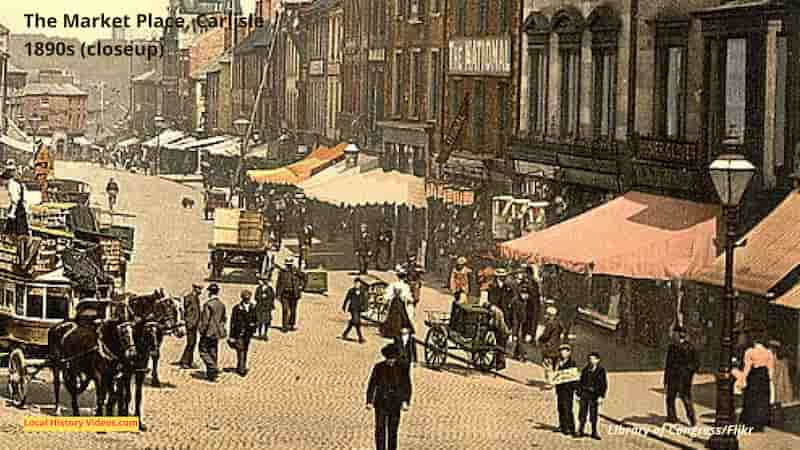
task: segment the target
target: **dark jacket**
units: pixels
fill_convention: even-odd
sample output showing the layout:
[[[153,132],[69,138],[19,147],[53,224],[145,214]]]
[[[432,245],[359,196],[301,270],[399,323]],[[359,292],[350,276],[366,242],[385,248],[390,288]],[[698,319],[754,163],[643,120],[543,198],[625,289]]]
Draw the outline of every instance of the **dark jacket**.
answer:
[[[248,339],[252,338],[258,323],[255,305],[253,305],[247,310],[240,304],[235,305],[232,309],[230,331],[230,337],[238,339]]]
[[[558,357],[558,348],[561,344],[561,336],[565,330],[558,319],[546,322],[542,333],[538,340],[539,343],[542,347],[543,357],[553,359]]]
[[[371,404],[377,409],[390,412],[399,413],[403,403],[410,403],[412,395],[412,389],[408,365],[399,360],[392,364],[388,361],[384,361],[377,363],[374,367],[368,383],[366,399],[367,404]]]
[[[274,303],[275,293],[272,287],[268,285],[263,286],[259,285],[255,290],[254,297],[256,304],[256,313],[259,323],[262,323],[268,321],[272,311],[275,307]]]
[[[199,294],[198,295],[193,292],[184,297],[183,301],[185,322],[187,329],[197,329],[200,323],[201,309]]]
[[[556,386],[556,391],[559,396],[563,395],[567,395],[572,396],[578,388],[580,383],[576,381],[577,382],[573,382],[563,383]],[[559,360],[558,363],[557,370],[564,370],[577,367],[574,360],[570,359],[565,362]]]
[[[371,233],[368,232],[364,233],[358,232],[356,239],[356,244],[355,249],[357,255],[362,255],[366,256],[373,252],[374,243],[374,239]]]
[[[675,391],[681,393],[688,393],[691,391],[692,377],[699,367],[697,352],[691,343],[686,341],[682,343],[674,343],[670,344],[667,354],[664,375],[664,383],[669,391]]]
[[[358,292],[355,287],[351,287],[347,292],[342,308],[343,311],[349,312],[354,315],[359,315],[367,309],[368,299],[367,290],[362,287]]]
[[[222,339],[226,338],[226,312],[225,305],[220,301],[218,297],[211,297],[205,304],[202,311],[200,322],[198,329],[200,336],[209,338]]]
[[[290,269],[282,269],[279,274],[277,282],[276,291],[277,298],[281,299],[288,298],[298,299],[301,297],[306,281],[306,275],[295,267]]]
[[[517,285],[505,282],[502,287],[497,285],[495,281],[490,288],[488,294],[488,300],[490,304],[497,306],[505,313],[509,313],[511,311],[513,303],[518,294]]]
[[[417,363],[417,349],[416,342],[413,336],[410,336],[409,340],[405,346],[402,342],[402,337],[398,336],[394,338],[395,345],[400,349],[401,353],[400,359],[408,364],[413,363]]]
[[[592,371],[590,365],[587,365],[582,371],[580,381],[578,388],[578,393],[582,399],[595,400],[599,398],[605,398],[607,391],[607,377],[605,369],[599,365]]]

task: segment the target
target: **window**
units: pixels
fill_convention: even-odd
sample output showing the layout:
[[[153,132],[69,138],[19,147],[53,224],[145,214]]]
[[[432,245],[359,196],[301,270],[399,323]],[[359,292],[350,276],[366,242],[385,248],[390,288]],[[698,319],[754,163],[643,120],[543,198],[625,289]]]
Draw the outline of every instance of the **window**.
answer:
[[[68,315],[69,296],[66,289],[58,288],[48,288],[47,293],[47,298],[46,319],[66,319]]]
[[[499,20],[500,28],[500,33],[506,33],[509,31],[510,15],[510,6],[511,0],[500,0]]]
[[[467,2],[467,0],[457,0],[456,11],[456,34],[462,36],[466,34]]]
[[[560,123],[562,136],[570,136],[577,137],[578,133],[579,115],[579,89],[580,58],[579,49],[575,48],[561,49],[561,55],[562,73],[561,82]]]
[[[655,98],[656,104],[655,118],[656,122],[655,132],[658,136],[676,139],[683,138],[685,134],[686,82],[686,46],[667,46],[657,49],[657,82]]]
[[[405,4],[405,0],[396,0],[396,16],[401,17],[404,15],[406,5]]]
[[[420,15],[420,0],[408,0],[408,2],[409,12],[408,17],[416,17]]]
[[[726,69],[725,80],[725,90],[724,115],[726,122],[725,134],[724,139],[729,142],[740,145],[744,143],[744,135],[746,115],[746,94],[747,84],[746,79],[748,71],[742,69],[747,67],[747,40],[743,38],[727,39],[727,50],[725,64]]]
[[[595,137],[613,137],[615,125],[616,83],[616,50],[609,48],[595,50],[593,58],[594,72],[594,96],[593,119],[594,133]]]
[[[498,85],[497,107],[498,113],[498,146],[501,150],[504,143],[502,138],[508,125],[508,112],[509,108],[508,103],[508,86],[505,82]]]
[[[412,102],[411,113],[412,117],[419,117],[422,113],[422,103],[424,93],[422,87],[425,85],[423,72],[422,55],[421,51],[415,51],[412,55],[412,63],[411,74],[412,80],[410,84],[410,98]]]
[[[529,110],[528,127],[529,131],[538,134],[542,134],[546,131],[547,121],[546,102],[547,104],[547,63],[546,52],[544,46],[539,48],[531,48],[528,50],[529,72],[529,85],[528,92]]]
[[[384,117],[384,94],[385,90],[384,83],[384,75],[383,71],[379,71],[375,73],[375,86],[376,91],[375,110],[375,116],[376,120],[382,120]]]
[[[430,12],[433,14],[439,14],[441,11],[441,4],[442,0],[430,0]]]
[[[402,96],[401,92],[403,88],[401,81],[401,73],[400,66],[402,62],[402,52],[399,51],[395,53],[392,69],[393,70],[392,77],[392,111],[393,115],[397,115],[401,114],[402,106],[401,107],[402,100]]]
[[[459,79],[451,81],[451,91],[448,96],[450,100],[450,106],[449,121],[452,122],[457,117],[460,108],[463,101],[464,96],[463,87],[463,80]]]
[[[488,0],[478,0],[478,20],[477,18],[478,33],[482,34],[486,34],[488,30]]]
[[[475,80],[474,93],[472,103],[472,130],[473,144],[476,146],[481,146],[485,143],[484,121],[485,81],[480,80]]]
[[[439,110],[441,91],[440,85],[442,73],[440,53],[437,51],[431,51],[431,76],[429,100],[428,117],[431,120],[436,120],[438,116]]]

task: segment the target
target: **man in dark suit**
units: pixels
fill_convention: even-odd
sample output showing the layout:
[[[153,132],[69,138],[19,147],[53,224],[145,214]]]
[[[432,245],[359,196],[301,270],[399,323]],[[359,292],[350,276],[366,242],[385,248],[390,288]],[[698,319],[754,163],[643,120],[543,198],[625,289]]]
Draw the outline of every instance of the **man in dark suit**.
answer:
[[[526,322],[523,327],[525,336],[530,336],[531,341],[535,341],[539,320],[541,301],[540,285],[535,278],[532,266],[526,266],[522,284],[520,286],[520,293],[527,295],[524,299],[526,303]]]
[[[375,410],[376,421],[375,436],[377,450],[397,450],[397,438],[401,412],[408,410],[412,395],[412,389],[409,370],[400,358],[400,350],[395,344],[389,344],[382,349],[382,355],[387,359],[376,364],[369,380],[367,390],[367,408]]]
[[[257,322],[256,335],[264,338],[264,340],[268,340],[268,332],[271,325],[272,313],[275,307],[274,305],[275,293],[269,283],[271,278],[260,276],[258,279],[258,286],[255,291],[255,295]]]
[[[591,437],[597,440],[601,439],[597,430],[598,411],[599,407],[606,395],[607,391],[607,377],[605,369],[600,364],[600,357],[598,353],[593,352],[588,355],[588,365],[582,370],[580,381],[578,387],[578,395],[580,399],[578,421],[579,419],[579,432],[578,437],[583,437],[587,416],[590,420],[592,432]]]
[[[367,274],[368,270],[369,261],[373,254],[374,239],[369,231],[366,223],[362,223],[356,240],[355,251],[358,261],[358,270],[361,275]]]
[[[394,337],[395,344],[400,350],[400,359],[407,364],[410,368],[416,365],[417,361],[417,354],[416,341],[409,328],[402,328],[400,336]]]
[[[295,262],[294,257],[288,257],[285,262],[285,266],[279,273],[276,289],[276,294],[282,306],[282,330],[284,333],[296,330],[297,307],[306,283],[306,278],[304,273],[294,266]]]
[[[186,346],[179,362],[181,369],[189,369],[194,367],[193,361],[195,348],[197,344],[198,330],[201,312],[200,300],[200,296],[202,292],[202,286],[198,284],[193,284],[191,293],[185,296],[183,300],[185,322],[186,326]]]
[[[575,421],[573,409],[574,396],[579,382],[572,381],[563,383],[556,384],[557,403],[559,426],[557,431],[567,435],[575,435]],[[560,357],[555,370],[561,371],[575,368],[577,367],[571,356],[572,352],[571,346],[567,344],[562,344],[559,348]]]
[[[546,320],[543,331],[538,341],[542,349],[542,354],[546,370],[553,370],[558,362],[559,350],[564,329],[557,317],[559,311],[553,306],[546,308]]]
[[[207,377],[209,381],[216,381],[219,373],[218,364],[218,346],[219,340],[226,338],[226,312],[225,305],[219,300],[219,287],[216,283],[212,283],[207,289],[209,297],[203,308],[200,319],[198,330],[200,336],[199,345],[199,350],[201,358],[206,366]]]
[[[347,340],[351,329],[355,328],[358,338],[359,343],[365,343],[361,330],[361,313],[366,310],[368,302],[368,296],[362,280],[357,277],[354,280],[354,286],[350,288],[346,294],[344,302],[342,306],[342,311],[350,313],[350,319],[346,328],[341,337],[343,340]]]
[[[694,347],[688,340],[686,332],[682,327],[675,327],[674,332],[676,341],[670,344],[667,354],[664,375],[664,382],[666,393],[667,422],[678,423],[675,404],[676,398],[680,398],[684,405],[690,425],[694,426],[696,422],[692,399],[692,377],[699,367],[697,352]]]
[[[247,358],[250,342],[257,326],[257,321],[256,306],[251,300],[252,295],[248,289],[241,292],[241,302],[233,307],[231,316],[230,337],[233,342],[237,357],[237,373],[243,377],[247,375]]]

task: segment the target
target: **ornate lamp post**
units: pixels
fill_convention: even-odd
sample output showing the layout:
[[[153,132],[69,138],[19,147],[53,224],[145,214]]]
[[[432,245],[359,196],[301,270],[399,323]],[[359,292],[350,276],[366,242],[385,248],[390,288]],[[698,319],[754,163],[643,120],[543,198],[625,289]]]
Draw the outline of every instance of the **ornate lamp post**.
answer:
[[[353,143],[349,143],[344,150],[346,159],[346,168],[352,168],[358,166],[358,160],[360,152],[361,151],[357,144]]]
[[[240,189],[239,200],[239,208],[244,208],[244,183],[245,179],[244,174],[244,166],[246,142],[246,133],[250,123],[248,119],[241,117],[232,123],[235,129],[235,130],[240,137],[240,154],[235,185]]]
[[[166,127],[166,120],[162,116],[158,115],[153,119],[155,124],[157,136],[156,135],[157,142],[155,158],[155,162],[154,175],[158,175],[160,172],[160,137],[162,132]]]
[[[33,143],[34,147],[34,151],[35,153],[38,149],[36,146],[37,137],[37,133],[40,126],[42,119],[36,114],[34,114],[29,118],[27,120],[30,128],[32,132]]]
[[[731,373],[731,365],[734,339],[735,301],[736,295],[734,291],[733,278],[734,249],[740,245],[736,243],[737,232],[736,228],[737,210],[744,194],[756,170],[754,166],[741,155],[727,154],[717,158],[709,167],[710,175],[724,211],[726,231],[725,238],[725,273],[724,294],[721,313],[721,344],[717,390],[715,428],[722,431],[710,437],[707,446],[715,450],[739,450],[737,435],[727,426],[735,424],[734,387],[734,379]]]

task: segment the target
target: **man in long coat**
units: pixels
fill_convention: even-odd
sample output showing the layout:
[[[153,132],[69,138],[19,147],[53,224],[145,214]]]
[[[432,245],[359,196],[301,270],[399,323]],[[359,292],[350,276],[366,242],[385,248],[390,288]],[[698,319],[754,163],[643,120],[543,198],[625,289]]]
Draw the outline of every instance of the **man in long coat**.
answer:
[[[241,302],[233,307],[231,316],[230,337],[235,343],[235,348],[237,356],[237,372],[240,376],[245,377],[248,371],[247,364],[247,358],[250,342],[257,326],[257,317],[255,304],[251,303],[252,295],[250,291],[244,290],[241,294]]]
[[[401,411],[408,411],[412,396],[412,386],[408,366],[400,358],[400,350],[395,344],[389,344],[380,351],[386,359],[374,365],[367,387],[366,397],[367,409],[375,409],[375,437],[377,450],[394,450],[398,448],[397,440]]]
[[[690,425],[694,426],[696,422],[695,414],[692,402],[692,379],[699,366],[699,362],[696,350],[688,340],[686,332],[682,327],[676,327],[674,331],[676,342],[671,343],[668,349],[664,373],[664,382],[666,393],[667,422],[678,423],[675,404],[676,398],[680,398],[684,405]]]
[[[209,381],[216,381],[219,373],[218,364],[218,347],[219,339],[226,339],[226,310],[225,305],[219,300],[219,286],[213,282],[207,289],[209,297],[203,308],[198,329],[200,335],[199,350],[201,358],[205,364],[207,377]]]
[[[282,306],[282,330],[284,333],[296,330],[297,309],[299,301],[306,283],[306,277],[304,273],[294,266],[295,262],[294,257],[288,257],[285,262],[285,266],[279,273],[276,289],[276,294]]]
[[[362,280],[358,277],[354,279],[354,286],[347,291],[344,302],[342,306],[342,311],[350,313],[350,319],[346,328],[341,337],[343,340],[347,340],[351,329],[355,328],[358,338],[359,343],[365,342],[361,329],[361,313],[366,310],[368,301],[368,296]]]
[[[355,251],[358,261],[358,272],[362,275],[367,274],[368,270],[369,262],[374,252],[373,245],[374,247],[374,240],[371,233],[368,231],[368,227],[366,223],[362,223],[360,226],[360,230],[357,236],[355,246]]]
[[[186,345],[179,363],[181,368],[186,369],[193,368],[193,363],[194,353],[197,342],[199,324],[201,311],[200,298],[202,291],[202,286],[198,284],[193,284],[191,293],[185,296],[183,300],[184,308],[184,317],[186,329]]]
[[[274,304],[275,294],[274,290],[270,284],[270,278],[267,276],[258,276],[258,286],[255,291],[255,295],[257,322],[256,335],[264,338],[264,340],[268,340],[268,334],[272,319],[272,313],[275,307]]]

